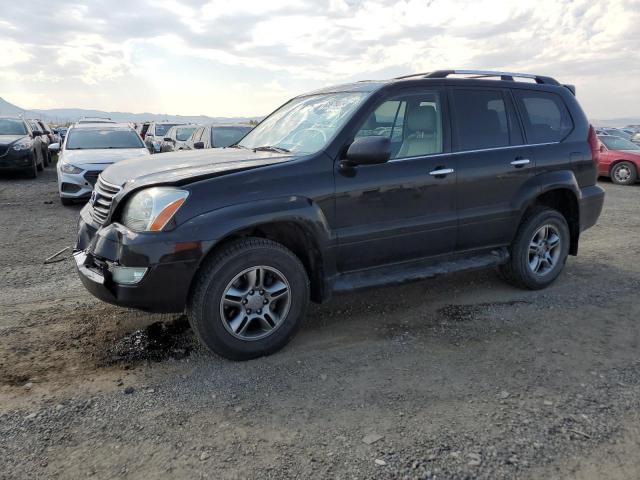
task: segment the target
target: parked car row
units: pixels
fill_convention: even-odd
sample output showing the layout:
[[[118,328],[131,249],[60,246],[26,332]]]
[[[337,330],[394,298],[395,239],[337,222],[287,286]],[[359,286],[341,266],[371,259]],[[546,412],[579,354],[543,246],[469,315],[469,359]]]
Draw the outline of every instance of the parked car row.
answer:
[[[623,128],[601,127],[596,129],[596,133],[600,136],[616,136],[640,145],[640,127],[634,126],[628,126]]]
[[[31,178],[35,178],[37,174],[51,163],[51,153],[48,147],[59,139],[47,124],[39,120],[28,120],[18,117],[0,117],[0,170],[15,170],[24,172]]]

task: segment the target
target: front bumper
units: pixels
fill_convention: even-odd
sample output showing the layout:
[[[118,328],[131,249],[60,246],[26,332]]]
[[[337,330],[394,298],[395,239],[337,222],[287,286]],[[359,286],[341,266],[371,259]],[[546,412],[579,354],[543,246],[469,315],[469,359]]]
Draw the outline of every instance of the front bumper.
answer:
[[[57,167],[57,176],[59,196],[63,198],[76,199],[88,199],[90,196],[94,185],[90,182],[94,180],[92,176],[90,181],[84,176],[89,172],[99,172],[105,168],[102,166],[88,170],[83,169],[79,174],[71,174],[63,172],[60,168],[61,162],[58,162]]]
[[[202,251],[198,242],[175,243],[163,237],[166,233],[134,233],[116,222],[101,228],[95,224],[88,213],[89,207],[85,206],[81,212],[78,236],[74,256],[78,273],[85,288],[96,297],[108,303],[154,312],[168,313],[184,311],[191,282],[202,256]],[[139,283],[126,285],[115,283],[109,268],[115,266],[138,267],[147,268],[147,272]]]
[[[5,154],[0,157],[0,170],[18,170],[32,167],[32,151],[28,149],[22,150],[15,150],[11,147],[9,147]]]

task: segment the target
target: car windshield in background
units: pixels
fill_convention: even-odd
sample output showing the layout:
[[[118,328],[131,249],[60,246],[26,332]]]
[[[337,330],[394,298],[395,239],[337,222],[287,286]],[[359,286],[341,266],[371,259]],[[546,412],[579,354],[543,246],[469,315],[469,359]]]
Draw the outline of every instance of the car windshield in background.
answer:
[[[144,146],[137,134],[133,130],[115,129],[71,129],[68,133],[67,138],[66,149],[70,150],[81,149],[114,149],[143,148]]]
[[[22,121],[18,120],[8,119],[0,119],[0,135],[25,135],[28,133],[25,125]]]
[[[178,124],[156,124],[156,127],[155,132],[156,136],[162,136],[162,137],[167,133],[170,128],[177,125]]]
[[[227,147],[235,143],[242,138],[245,134],[251,130],[251,127],[211,127],[211,144],[215,147]]]
[[[192,127],[180,127],[176,128],[176,139],[179,141],[184,141],[188,140],[193,133],[198,127],[194,126]]]
[[[250,132],[239,142],[238,146],[251,149],[263,147],[273,147],[297,153],[309,154],[321,150],[369,94],[365,92],[339,92],[341,93],[320,94],[295,98],[273,113]]]
[[[600,141],[604,143],[608,149],[613,150],[640,150],[640,146],[637,145],[628,140],[619,137],[611,136],[599,136]]]

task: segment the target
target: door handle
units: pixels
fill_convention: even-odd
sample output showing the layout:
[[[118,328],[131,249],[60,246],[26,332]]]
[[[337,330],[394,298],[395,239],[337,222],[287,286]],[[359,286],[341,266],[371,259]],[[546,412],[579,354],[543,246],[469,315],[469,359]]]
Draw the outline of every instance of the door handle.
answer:
[[[439,168],[430,172],[429,171],[429,175],[434,176],[445,176],[447,175],[455,172],[455,170],[451,168]]]
[[[511,165],[516,167],[517,168],[521,168],[521,167],[530,163],[530,159],[524,158],[518,158],[510,162]]]

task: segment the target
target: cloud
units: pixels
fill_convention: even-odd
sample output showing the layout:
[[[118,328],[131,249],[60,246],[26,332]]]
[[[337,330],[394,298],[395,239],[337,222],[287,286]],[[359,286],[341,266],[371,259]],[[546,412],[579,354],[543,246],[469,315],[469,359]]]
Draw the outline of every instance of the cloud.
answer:
[[[636,79],[640,73],[640,0],[540,0],[536,2],[485,0],[294,0],[246,1],[210,0],[143,0],[138,2],[61,0],[55,3],[37,0],[4,4],[0,30],[0,47],[4,53],[0,63],[0,91],[16,92],[27,108],[53,106],[36,104],[48,90],[57,92],[48,104],[136,110],[166,110],[178,113],[208,113],[214,115],[264,114],[290,96],[331,83],[452,67],[512,70],[548,74],[578,85],[578,93],[589,114],[601,117],[640,114],[640,82],[628,82],[620,89],[619,79]],[[610,102],[611,92],[618,91],[621,98]],[[94,100],[96,104],[77,104]]]

